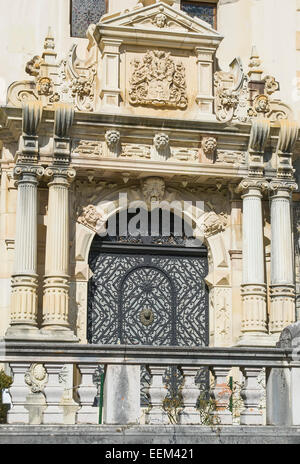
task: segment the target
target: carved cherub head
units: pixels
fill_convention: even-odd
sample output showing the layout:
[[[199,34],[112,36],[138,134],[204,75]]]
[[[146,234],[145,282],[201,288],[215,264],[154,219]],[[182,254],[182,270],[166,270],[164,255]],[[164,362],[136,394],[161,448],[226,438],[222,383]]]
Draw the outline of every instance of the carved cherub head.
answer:
[[[153,24],[160,28],[164,28],[167,24],[167,18],[165,14],[161,13],[157,14],[153,21]]]
[[[267,96],[265,95],[261,95],[257,97],[255,104],[255,108],[256,112],[261,113],[265,113],[269,111],[269,100]]]
[[[38,94],[41,95],[48,96],[52,94],[52,83],[50,78],[46,77],[43,77],[38,80],[37,87]]]

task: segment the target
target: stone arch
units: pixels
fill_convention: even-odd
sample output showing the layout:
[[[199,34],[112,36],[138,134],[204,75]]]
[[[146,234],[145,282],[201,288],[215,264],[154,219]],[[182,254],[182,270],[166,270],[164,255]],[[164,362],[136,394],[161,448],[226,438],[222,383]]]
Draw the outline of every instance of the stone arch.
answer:
[[[214,337],[219,322],[219,333],[227,333],[229,338],[231,334],[231,305],[230,270],[230,234],[223,217],[211,209],[205,212],[203,241],[208,250],[209,262],[209,272],[206,278],[206,282],[209,288],[209,308],[211,327],[211,341]],[[83,208],[83,214],[77,218],[75,241],[75,269],[73,280],[75,286],[73,299],[77,307],[77,332],[81,341],[86,342],[87,287],[91,274],[88,263],[90,247],[96,234],[96,228],[100,220],[104,224],[107,220],[128,207],[119,203],[119,193],[130,191],[123,188],[110,193],[100,202],[87,203]],[[191,200],[190,196],[184,191],[173,189],[172,194],[166,194],[167,200],[183,202]],[[180,213],[184,212],[185,216],[197,223],[201,212],[197,210],[197,205],[187,209],[181,209]],[[144,201],[142,191],[135,190],[133,195],[134,201]],[[224,345],[228,345],[228,340],[224,340]],[[220,313],[222,321],[220,319],[216,312]],[[223,345],[219,340],[216,345]],[[172,211],[176,214],[176,208]]]

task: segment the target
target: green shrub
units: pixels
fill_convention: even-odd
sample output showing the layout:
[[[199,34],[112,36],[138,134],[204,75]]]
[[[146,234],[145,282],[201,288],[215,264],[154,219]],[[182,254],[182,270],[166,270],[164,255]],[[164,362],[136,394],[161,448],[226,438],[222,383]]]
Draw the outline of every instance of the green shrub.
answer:
[[[7,413],[9,409],[10,405],[2,403],[2,393],[3,389],[7,389],[8,388],[12,385],[13,381],[11,377],[5,374],[5,373],[2,369],[0,372],[0,424],[6,424],[7,422]]]

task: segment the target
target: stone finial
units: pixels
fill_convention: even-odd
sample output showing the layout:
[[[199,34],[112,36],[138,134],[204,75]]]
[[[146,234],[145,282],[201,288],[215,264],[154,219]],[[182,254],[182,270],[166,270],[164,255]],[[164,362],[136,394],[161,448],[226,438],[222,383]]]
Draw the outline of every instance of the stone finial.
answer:
[[[250,79],[253,80],[261,80],[262,75],[263,71],[262,72],[261,66],[262,62],[258,53],[256,46],[253,46],[252,49],[249,65],[249,70],[248,74]]]
[[[51,28],[52,27],[49,27],[47,35],[44,42],[44,48],[43,52],[42,57],[44,64],[55,64],[57,54],[55,51],[55,43]]]
[[[49,26],[47,35],[44,42],[44,50],[53,50],[55,49],[55,45],[54,38],[53,36],[51,27]]]

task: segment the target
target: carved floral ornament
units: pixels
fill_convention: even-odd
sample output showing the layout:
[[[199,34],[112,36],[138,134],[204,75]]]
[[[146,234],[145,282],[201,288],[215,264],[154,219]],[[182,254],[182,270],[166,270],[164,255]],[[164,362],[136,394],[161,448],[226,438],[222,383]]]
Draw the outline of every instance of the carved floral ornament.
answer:
[[[271,122],[275,122],[281,119],[287,119],[292,117],[292,110],[280,100],[271,98],[272,94],[279,90],[279,84],[273,76],[266,75],[262,78],[261,61],[255,49],[250,60],[248,76],[244,72],[240,58],[233,61],[230,72],[218,71],[214,74],[215,88],[215,108],[217,119],[224,122],[228,122],[232,120],[237,120],[243,122],[247,122],[251,119],[258,118],[268,118]]]
[[[158,50],[149,51],[140,59],[135,59],[132,64],[133,70],[130,82],[129,100],[132,105],[151,105],[159,107],[165,107],[186,109],[188,101],[186,91],[185,68],[181,62],[176,62],[171,56],[172,53]]]
[[[38,364],[36,363],[31,365],[29,370],[25,373],[25,380],[26,384],[31,388],[32,393],[38,393],[43,391],[45,386],[48,381],[48,375],[45,368],[42,364]]]
[[[87,227],[91,228],[92,230],[96,230],[97,225],[101,218],[101,214],[99,213],[94,205],[87,205],[89,206],[83,208],[82,215],[78,218],[78,222],[82,224]]]
[[[73,45],[66,59],[57,62],[54,39],[50,32],[45,41],[42,57],[35,55],[26,65],[25,72],[34,78],[34,80],[28,81],[15,82],[9,87],[8,94],[8,102],[16,106],[21,106],[24,102],[31,101],[42,101],[44,106],[51,106],[58,101],[71,104],[79,111],[93,111],[94,107],[94,92],[96,69],[96,63],[92,56],[88,56],[85,61],[80,60],[77,55],[77,45]],[[50,77],[49,72],[49,66],[50,62],[52,71]]]

